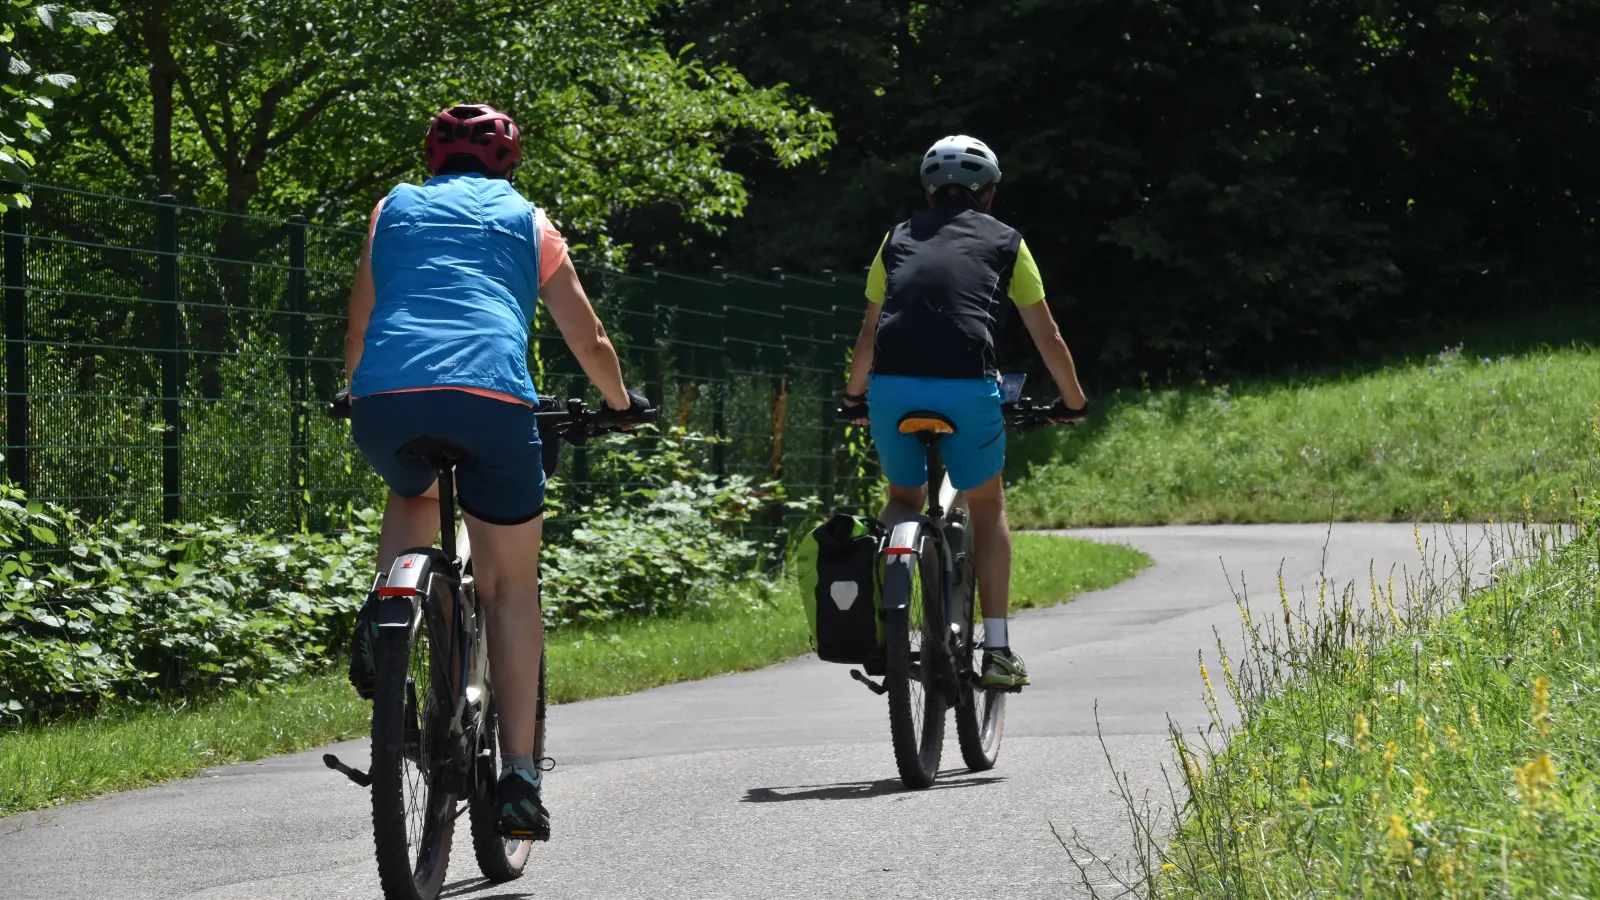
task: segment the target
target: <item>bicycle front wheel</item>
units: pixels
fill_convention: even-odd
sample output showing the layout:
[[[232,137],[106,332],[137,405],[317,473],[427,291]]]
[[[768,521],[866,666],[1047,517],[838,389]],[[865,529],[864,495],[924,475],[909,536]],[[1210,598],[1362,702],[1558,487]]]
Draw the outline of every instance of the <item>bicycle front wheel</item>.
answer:
[[[945,707],[936,676],[938,642],[942,633],[941,580],[935,558],[912,556],[912,566],[894,562],[887,566],[884,582],[886,659],[885,685],[889,703],[891,739],[899,775],[907,788],[922,789],[934,784],[941,759],[945,724]]]
[[[478,747],[476,789],[470,805],[471,829],[476,860],[485,878],[494,883],[504,883],[521,877],[532,849],[532,840],[507,838],[500,833],[498,810],[493,802],[500,768],[498,745],[497,712],[491,683],[485,685],[485,713],[482,720]],[[542,655],[540,674],[542,688],[544,673],[544,659]]]
[[[435,900],[443,886],[454,830],[457,795],[445,789],[438,759],[443,743],[435,739],[446,713],[437,699],[426,627],[419,626],[414,636],[403,629],[381,631],[374,648],[376,671],[372,725],[371,765],[374,841],[380,879],[386,900]]]
[[[958,637],[956,666],[959,679],[959,694],[955,715],[959,746],[965,763],[971,771],[986,771],[993,768],[998,759],[1006,709],[1006,696],[1005,692],[983,689],[980,684],[981,674],[979,670],[984,642],[982,621],[976,621],[973,592],[969,588],[965,597],[957,604],[963,619]]]

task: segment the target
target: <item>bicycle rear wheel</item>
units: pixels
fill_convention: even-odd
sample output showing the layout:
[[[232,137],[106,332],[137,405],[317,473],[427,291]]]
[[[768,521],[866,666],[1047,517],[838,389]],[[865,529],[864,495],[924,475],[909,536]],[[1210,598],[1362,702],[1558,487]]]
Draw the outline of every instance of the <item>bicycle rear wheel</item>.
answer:
[[[886,659],[885,685],[889,703],[891,739],[898,771],[904,784],[911,789],[924,789],[934,784],[941,759],[945,724],[945,704],[936,679],[938,643],[943,633],[941,577],[935,557],[913,557],[915,565],[888,564],[884,582]]]
[[[382,629],[374,647],[376,670],[372,726],[371,766],[374,840],[380,880],[387,900],[435,900],[443,885],[453,838],[457,796],[445,788],[439,757],[444,745],[437,737],[446,715],[431,661],[429,633],[421,624],[413,636],[404,629]]]

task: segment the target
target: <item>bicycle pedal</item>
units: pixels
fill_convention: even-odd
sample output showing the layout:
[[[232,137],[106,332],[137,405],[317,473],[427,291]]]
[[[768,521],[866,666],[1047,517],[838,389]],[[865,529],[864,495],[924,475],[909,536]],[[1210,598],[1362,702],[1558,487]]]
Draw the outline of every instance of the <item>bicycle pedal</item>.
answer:
[[[531,830],[502,830],[502,835],[509,838],[539,842],[549,842],[551,835],[550,828]]]

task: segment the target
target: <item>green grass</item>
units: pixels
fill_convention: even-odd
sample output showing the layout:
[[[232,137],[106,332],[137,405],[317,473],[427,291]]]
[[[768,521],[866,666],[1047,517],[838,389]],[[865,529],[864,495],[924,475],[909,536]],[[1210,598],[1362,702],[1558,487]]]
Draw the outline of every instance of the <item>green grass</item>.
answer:
[[[300,750],[367,734],[370,708],[356,697],[341,674],[325,674],[275,693],[233,695],[205,704],[169,709],[148,707],[82,721],[0,732],[0,816],[191,775],[208,767]],[[686,617],[623,622],[607,628],[554,632],[549,639],[550,695],[556,703],[627,693],[674,682],[761,667],[808,651],[809,638],[798,592],[790,581],[775,587],[728,598]],[[1013,593],[1016,607],[1037,607],[1063,602],[1082,592],[1117,584],[1150,562],[1146,556],[1129,548],[1033,535],[1017,535]]]
[[[1490,361],[1448,352],[1428,360],[1365,374],[1293,383],[1252,383],[1116,395],[1101,416],[1076,429],[1050,429],[1028,437],[1014,450],[1007,474],[1019,482],[1007,495],[1013,521],[1035,527],[1095,525],[1356,520],[1435,520],[1448,500],[1456,517],[1508,519],[1522,516],[1525,494],[1541,518],[1567,515],[1600,387],[1600,351],[1570,348]]]
[[[1600,897],[1600,684],[1600,532],[1588,497],[1589,520],[1561,550],[1522,531],[1499,548],[1511,562],[1496,585],[1464,598],[1457,586],[1428,580],[1397,588],[1362,585],[1349,594],[1331,588],[1321,612],[1274,598],[1265,612],[1241,603],[1248,650],[1238,661],[1208,653],[1198,681],[1214,714],[1204,730],[1172,733],[1177,753],[1171,806],[1182,811],[1171,843],[1142,828],[1135,879],[1148,897],[1256,900],[1287,897],[1440,898]],[[1237,727],[1226,726],[1215,697],[1230,698],[1243,715]],[[1136,797],[1124,796],[1135,821],[1151,822]]]

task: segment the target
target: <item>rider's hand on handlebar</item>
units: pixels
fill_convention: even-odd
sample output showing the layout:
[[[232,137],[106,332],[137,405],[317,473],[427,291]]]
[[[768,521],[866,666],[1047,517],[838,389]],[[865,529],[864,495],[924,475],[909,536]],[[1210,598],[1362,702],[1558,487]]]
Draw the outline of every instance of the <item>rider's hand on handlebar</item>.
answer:
[[[327,414],[333,418],[348,418],[351,410],[351,401],[349,388],[345,387],[340,390],[326,408]]]
[[[1049,408],[1046,413],[1046,418],[1053,423],[1072,422],[1080,420],[1086,417],[1088,408],[1087,400],[1082,408],[1074,409],[1068,407],[1064,399],[1058,398]]]
[[[869,425],[868,408],[865,402],[865,394],[855,395],[846,393],[841,406],[837,411],[837,419],[861,426]]]
[[[645,396],[637,391],[628,388],[629,406],[625,409],[614,409],[608,400],[596,416],[596,423],[604,427],[617,427],[625,431],[630,431],[636,425],[654,421],[654,412]]]

